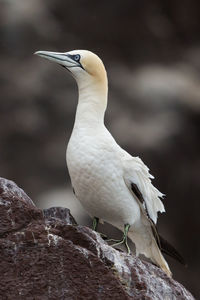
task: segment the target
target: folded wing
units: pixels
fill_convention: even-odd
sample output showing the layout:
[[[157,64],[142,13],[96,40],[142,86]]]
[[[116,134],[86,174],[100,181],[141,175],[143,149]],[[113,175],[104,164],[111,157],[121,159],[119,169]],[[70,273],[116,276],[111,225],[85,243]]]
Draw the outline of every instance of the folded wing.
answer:
[[[157,222],[157,218],[158,212],[165,212],[164,206],[160,198],[164,196],[157,188],[155,188],[151,182],[151,179],[154,178],[149,172],[148,168],[142,161],[139,157],[132,157],[128,155],[128,157],[124,156],[122,160],[124,173],[124,179],[126,184],[129,189],[136,197],[139,201],[148,217],[152,220],[155,225]]]
[[[143,213],[144,213],[149,221],[153,235],[158,246],[161,251],[166,254],[172,257],[184,265],[186,264],[183,258],[179,253],[172,245],[159,235],[156,227],[157,217],[158,212],[165,212],[164,205],[160,199],[164,196],[161,192],[152,185],[151,180],[153,177],[149,172],[148,168],[142,161],[139,157],[133,157],[129,156],[128,158],[124,155],[123,163],[124,169],[124,179],[127,186],[139,204]]]

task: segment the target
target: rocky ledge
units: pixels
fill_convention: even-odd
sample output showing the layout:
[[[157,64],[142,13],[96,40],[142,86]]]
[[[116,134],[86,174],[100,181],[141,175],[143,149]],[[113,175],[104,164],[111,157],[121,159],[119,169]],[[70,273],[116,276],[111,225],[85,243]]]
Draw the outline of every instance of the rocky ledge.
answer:
[[[0,268],[0,299],[4,300],[23,299],[31,300],[68,299],[72,300],[81,299],[146,299],[157,300],[194,299],[192,295],[179,283],[169,277],[160,269],[152,264],[118,251],[110,247],[98,234],[87,227],[77,225],[67,208],[54,207],[43,211],[37,208],[23,190],[18,187],[15,183],[0,177],[0,257],[1,261]]]

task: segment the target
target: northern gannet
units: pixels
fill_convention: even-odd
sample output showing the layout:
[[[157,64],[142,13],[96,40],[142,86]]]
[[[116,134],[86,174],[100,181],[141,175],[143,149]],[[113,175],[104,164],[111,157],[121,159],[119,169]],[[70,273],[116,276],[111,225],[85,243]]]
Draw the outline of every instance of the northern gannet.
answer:
[[[133,241],[136,247],[136,255],[143,254],[152,260],[152,262],[159,266],[171,277],[171,272],[167,263],[160,250],[174,257],[182,263],[182,259],[175,249],[159,236],[156,229],[157,217],[158,212],[164,213],[165,209],[161,199],[164,195],[152,185],[151,180],[153,177],[149,172],[148,168],[139,157],[134,157],[121,148],[104,125],[104,116],[107,105],[107,97],[108,89],[107,74],[103,63],[99,57],[90,51],[84,50],[74,50],[62,53],[45,51],[37,51],[35,54],[48,59],[59,64],[69,70],[76,81],[78,86],[79,96],[78,103],[73,131],[67,147],[66,158],[73,189],[76,196],[86,210],[93,219],[93,227],[96,231],[99,219],[105,221],[113,225],[123,231],[123,239],[117,244],[124,243],[130,253],[130,251],[127,241],[127,236]]]

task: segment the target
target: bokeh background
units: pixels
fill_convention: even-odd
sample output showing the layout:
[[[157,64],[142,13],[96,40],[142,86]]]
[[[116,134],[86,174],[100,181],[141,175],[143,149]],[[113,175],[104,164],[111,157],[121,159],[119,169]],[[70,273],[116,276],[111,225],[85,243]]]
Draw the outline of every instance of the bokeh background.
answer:
[[[13,180],[25,190],[40,208],[56,205],[70,207],[74,216],[83,224],[89,222],[86,214],[75,200],[71,188],[65,162],[65,151],[72,130],[78,94],[75,82],[63,68],[33,55],[36,50],[66,51],[76,49],[88,49],[94,51],[102,58],[106,65],[109,79],[109,102],[106,118],[106,125],[119,143],[133,155],[139,155],[150,168],[155,178],[154,183],[166,196],[164,201],[167,213],[160,217],[158,226],[163,236],[176,246],[189,264],[187,269],[172,260],[168,259],[175,278],[182,283],[198,298],[200,294],[199,280],[200,224],[200,179],[200,55],[200,1],[190,0],[131,0],[127,1],[57,0],[42,1],[38,0],[0,0],[0,167],[0,176]]]

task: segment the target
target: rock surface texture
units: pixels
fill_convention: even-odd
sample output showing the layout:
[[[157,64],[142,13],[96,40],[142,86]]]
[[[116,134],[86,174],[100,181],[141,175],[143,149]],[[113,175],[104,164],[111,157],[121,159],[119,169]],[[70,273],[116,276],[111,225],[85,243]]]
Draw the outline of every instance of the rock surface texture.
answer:
[[[86,227],[77,225],[67,208],[51,208],[43,211],[34,206],[32,200],[13,182],[0,177],[0,257],[1,261],[0,268],[0,300],[25,299],[29,300],[62,299],[68,299],[72,300],[79,299],[142,299],[157,300],[194,299],[192,295],[180,284],[174,280],[169,278],[159,268],[148,262],[144,262],[137,258],[118,251],[110,247],[97,233]]]

